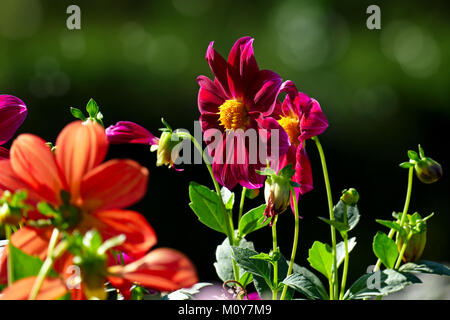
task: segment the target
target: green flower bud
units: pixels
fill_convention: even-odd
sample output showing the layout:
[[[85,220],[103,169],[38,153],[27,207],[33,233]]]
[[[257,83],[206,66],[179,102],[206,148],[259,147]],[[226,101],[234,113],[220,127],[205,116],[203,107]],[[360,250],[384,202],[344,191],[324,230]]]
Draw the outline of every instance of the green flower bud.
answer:
[[[3,225],[17,225],[21,222],[22,218],[22,216],[20,210],[11,210],[10,205],[9,207],[8,203],[2,203],[4,204],[0,206],[0,224]]]
[[[427,184],[430,184],[435,182],[441,178],[443,174],[443,171],[441,165],[429,157],[425,157],[415,162],[414,168],[417,176],[420,181]]]
[[[426,240],[427,232],[426,227],[420,232],[413,234],[408,242],[407,246],[402,259],[405,262],[417,262],[421,257],[424,250],[426,244]],[[404,236],[399,236],[398,247],[399,253],[405,241]]]
[[[346,189],[342,191],[342,195],[340,199],[343,203],[349,206],[353,206],[357,204],[359,200],[359,194],[356,189],[352,188],[348,189]]]
[[[257,197],[260,193],[260,189],[247,189],[246,193],[246,197],[250,199],[253,199]]]
[[[284,212],[290,204],[290,179],[280,176],[272,175],[274,176],[268,176],[265,183],[265,188],[264,193],[267,206],[264,213],[267,218],[272,218],[271,225],[275,216]]]
[[[166,165],[170,167],[168,168],[174,167],[174,163],[177,159],[179,150],[181,146],[182,139],[175,134],[171,131],[167,130],[162,133],[160,137],[158,146],[157,147],[157,160],[156,165],[159,166]]]

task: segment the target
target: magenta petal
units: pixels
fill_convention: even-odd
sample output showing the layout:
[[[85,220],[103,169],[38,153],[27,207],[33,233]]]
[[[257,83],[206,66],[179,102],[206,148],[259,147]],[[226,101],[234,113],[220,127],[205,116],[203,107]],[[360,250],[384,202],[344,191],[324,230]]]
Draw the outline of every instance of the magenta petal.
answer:
[[[222,185],[231,190],[235,187],[238,182],[238,178],[235,176],[235,172],[231,164],[234,160],[234,148],[227,147],[227,143],[229,139],[225,132],[222,139],[217,145],[215,149],[214,155],[213,166],[212,164],[213,173],[217,181]]]
[[[322,133],[327,129],[328,125],[328,121],[326,117],[322,111],[320,105],[315,99],[311,99],[310,104],[310,108],[308,112],[303,115],[300,121],[300,125],[302,132],[299,139],[306,140],[318,135]]]
[[[311,164],[308,156],[306,152],[305,148],[300,145],[297,149],[296,158],[296,164],[295,168],[296,172],[293,180],[301,185],[300,192],[302,195],[312,190],[313,188],[313,181]]]
[[[12,138],[12,137],[25,119],[27,114],[27,108],[23,101],[16,97],[9,95],[0,95],[0,145],[2,145]]]
[[[286,132],[279,124],[274,118],[268,117],[264,118],[262,117],[256,120],[260,129],[259,131],[260,145],[267,147],[267,154],[270,158],[276,155],[276,151],[278,151],[278,157],[286,154],[291,144],[290,143],[289,138]],[[276,130],[278,133],[278,141],[271,141],[275,136],[273,135],[274,131],[271,130]],[[273,145],[277,149],[271,150]],[[260,160],[264,163],[265,159]]]
[[[204,76],[200,76],[196,79],[200,86],[198,97],[198,104],[199,110],[202,114],[206,112],[211,113],[218,113],[219,109],[219,106],[225,102],[226,98],[221,90],[217,87],[215,83],[208,78]]]
[[[244,37],[237,40],[230,52],[228,59],[228,66],[227,71],[228,83],[231,95],[236,98],[243,98],[248,84],[252,81],[257,74],[259,70],[254,56],[252,44],[253,43],[253,39],[249,37]]]
[[[208,47],[206,55],[206,59],[212,71],[216,78],[215,81],[217,84],[221,86],[222,90],[228,95],[230,94],[228,86],[227,73],[227,63],[225,60],[213,47],[214,42],[211,42]]]
[[[275,107],[277,97],[280,92],[282,81],[281,77],[277,74],[269,70],[261,70],[258,74],[254,81],[252,88],[249,93],[251,96],[247,96],[247,100],[251,100],[251,104],[249,102],[250,112],[257,111],[261,112],[265,116],[270,115],[273,111]]]
[[[0,148],[0,160],[9,159],[9,150],[5,148],[1,147]]]
[[[283,82],[282,86],[281,84],[280,92],[286,92],[288,97],[290,97],[291,101],[294,101],[297,95],[298,91],[295,85],[291,80],[286,80],[288,81]]]
[[[159,143],[159,139],[152,135],[148,130],[137,124],[129,121],[121,121],[111,126],[106,129],[106,135],[109,142],[113,144],[121,144],[128,143],[137,144],[156,145]]]

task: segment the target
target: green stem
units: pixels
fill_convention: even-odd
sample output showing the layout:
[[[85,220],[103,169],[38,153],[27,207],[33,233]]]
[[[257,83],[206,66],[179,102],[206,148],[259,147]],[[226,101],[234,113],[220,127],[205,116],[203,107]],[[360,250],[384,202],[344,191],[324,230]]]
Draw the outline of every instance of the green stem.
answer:
[[[222,205],[223,212],[227,216],[225,220],[227,225],[226,226],[228,235],[227,236],[229,240],[231,246],[236,245],[236,242],[232,216],[225,207],[222,196],[219,184],[215,178],[213,173],[211,164],[205,153],[195,137],[188,133],[184,132],[177,132],[178,135],[183,138],[189,138],[193,143],[195,147],[200,153],[205,164],[209,172],[215,188],[217,194]],[[233,270],[236,281],[239,281],[239,268],[235,260],[232,259]]]
[[[341,286],[341,290],[339,299],[343,299],[345,291],[347,275],[348,273],[349,258],[348,245],[348,235],[346,231],[343,235],[344,240],[345,252],[345,256],[343,273]]]
[[[406,198],[402,215],[400,223],[400,225],[403,229],[404,222],[408,211],[411,198],[413,179],[414,167],[410,167],[412,168],[409,168],[408,177],[408,182]],[[373,270],[373,272],[375,272],[379,270],[381,266],[381,261],[379,258]],[[388,236],[391,240],[395,233],[395,229],[391,229],[388,235]]]
[[[247,188],[243,187],[241,195],[239,210],[238,223],[239,223],[241,219],[243,214],[243,210],[245,199]]]
[[[328,203],[330,220],[334,221],[335,220],[334,216],[332,195],[326,161],[322,146],[317,136],[312,138],[315,143],[319,153],[321,161],[323,172],[326,188]],[[333,261],[333,273],[332,278],[330,282],[330,299],[334,301],[334,298],[338,296],[338,272],[337,268],[336,245],[336,231],[334,226],[330,226],[331,228],[332,251]]]
[[[29,296],[29,300],[35,300],[44,281],[46,276],[50,271],[53,265],[55,260],[66,250],[68,246],[68,242],[66,241],[61,242],[56,248],[56,246],[60,233],[60,232],[56,227],[52,234],[50,239],[46,258],[40,270]]]
[[[6,237],[8,241],[8,246],[7,244],[8,249],[7,268],[7,274],[8,286],[11,286],[14,280],[13,277],[13,264],[12,251],[11,234],[12,234],[10,225],[6,224],[5,227],[5,231]]]
[[[288,271],[286,277],[288,277],[292,272],[297,249],[298,245],[299,231],[299,216],[298,201],[297,196],[293,188],[292,190],[292,194],[294,198],[295,205],[294,209],[295,219],[295,224],[294,237],[291,255]],[[287,285],[284,285],[284,286],[280,300],[284,300],[288,289]]]
[[[278,261],[273,262],[274,276],[273,282],[274,286],[272,291],[273,293],[272,299],[277,301],[278,283]],[[273,248],[273,252],[276,252],[278,247],[277,240],[277,232],[276,230],[277,216],[275,216],[274,221],[272,227],[272,232]]]
[[[409,241],[412,235],[412,232],[410,232],[407,237],[403,244],[399,255],[397,259],[396,263],[394,267],[395,270],[399,268],[400,265],[405,252]]]

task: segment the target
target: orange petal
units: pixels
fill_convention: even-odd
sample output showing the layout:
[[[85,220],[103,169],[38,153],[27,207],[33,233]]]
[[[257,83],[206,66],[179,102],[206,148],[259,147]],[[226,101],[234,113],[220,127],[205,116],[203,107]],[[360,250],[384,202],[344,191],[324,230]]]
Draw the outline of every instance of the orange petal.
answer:
[[[58,169],[52,152],[44,140],[34,135],[28,134],[21,134],[13,143],[11,149],[11,166],[16,175],[45,200],[56,204],[59,200],[59,195],[65,184]]]
[[[132,263],[125,266],[113,266],[108,269],[114,275],[111,277],[121,277],[127,280],[141,284],[142,286],[161,291],[173,291],[182,288],[190,287],[199,281],[197,275],[194,265],[184,254],[176,250],[167,248],[159,248],[152,251],[142,258]]]
[[[55,155],[59,166],[63,172],[70,188],[70,192],[74,200],[78,198],[80,185],[82,179],[85,174],[93,168],[102,162],[106,154],[108,148],[108,144],[104,128],[98,124],[91,121],[75,121],[66,126],[59,135],[56,142],[56,146]]]
[[[126,210],[106,210],[102,211],[99,211],[92,215],[87,215],[80,225],[79,228],[84,231],[94,228],[100,232],[104,240],[122,234],[126,235],[126,240],[122,245],[117,247],[118,250],[137,255],[145,253],[156,244],[157,238],[153,229],[143,216],[138,212]]]
[[[27,300],[35,282],[37,277],[28,277],[14,282],[11,286],[6,288],[2,293],[0,297],[0,300]],[[67,289],[62,280],[57,278],[46,278],[43,283],[35,300],[52,300],[57,299],[61,297],[67,293]]]
[[[15,232],[11,237],[11,242],[14,246],[18,248],[27,254],[38,257],[42,260],[46,259],[47,254],[48,246],[52,231],[52,228],[42,228],[40,229],[28,227],[24,227]],[[0,283],[6,283],[7,275],[7,268],[8,248],[6,245],[0,259]]]
[[[135,203],[144,196],[147,188],[148,174],[148,170],[133,160],[111,160],[102,164],[89,172],[83,179],[81,186],[81,194],[83,201],[83,208],[88,211],[92,212],[98,209],[107,209],[124,208]]]

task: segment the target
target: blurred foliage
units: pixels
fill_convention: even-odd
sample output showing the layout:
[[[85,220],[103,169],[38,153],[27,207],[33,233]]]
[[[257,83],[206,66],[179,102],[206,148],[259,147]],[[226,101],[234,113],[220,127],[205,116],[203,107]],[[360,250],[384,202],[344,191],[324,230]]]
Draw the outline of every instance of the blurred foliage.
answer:
[[[360,208],[362,220],[355,232],[359,242],[353,253],[350,273],[360,274],[377,259],[366,252],[378,227],[374,220],[389,218],[392,211],[402,210],[406,188],[406,172],[397,166],[406,159],[406,151],[420,143],[444,168],[444,178],[434,185],[423,185],[415,181],[411,210],[427,213],[434,210],[437,214],[429,226],[428,243],[423,256],[430,260],[450,260],[448,181],[446,173],[449,156],[447,137],[450,125],[449,90],[450,78],[449,5],[447,1],[395,1],[376,2],[381,8],[381,30],[367,30],[366,25],[368,1],[312,1],[290,0],[264,1],[163,0],[155,1],[95,1],[1,0],[0,8],[0,92],[19,96],[29,106],[29,115],[20,132],[33,132],[52,142],[65,124],[73,119],[68,107],[83,107],[92,96],[100,105],[106,126],[121,120],[135,121],[156,133],[162,115],[174,126],[193,130],[193,121],[198,118],[196,77],[201,74],[212,75],[204,58],[209,41],[215,41],[215,48],[226,57],[236,38],[246,35],[254,37],[255,54],[261,68],[274,70],[284,78],[293,80],[300,90],[318,99],[331,124],[322,139],[328,159],[335,201],[343,188],[354,187],[361,193]],[[176,247],[192,257],[199,270],[202,281],[216,279],[213,266],[215,246],[223,240],[199,223],[188,207],[188,180],[209,183],[206,170],[198,165],[186,166],[183,174],[154,167],[154,157],[145,146],[112,146],[109,157],[133,157],[151,169],[148,195],[136,208],[145,214],[158,233],[160,244]],[[308,149],[313,165],[316,189],[301,199],[302,227],[298,262],[306,264],[305,255],[314,240],[329,241],[328,227],[316,218],[328,212],[318,156],[310,144]],[[68,30],[66,8],[73,3],[81,7],[81,30]],[[279,221],[281,247],[290,248],[292,221],[287,214]],[[256,237],[270,248],[270,230],[263,230]],[[263,200],[261,196],[245,205],[250,208]]]

